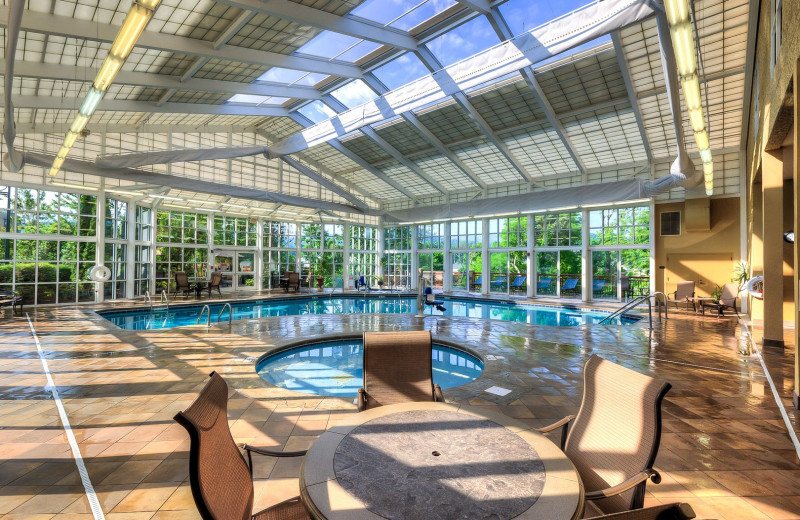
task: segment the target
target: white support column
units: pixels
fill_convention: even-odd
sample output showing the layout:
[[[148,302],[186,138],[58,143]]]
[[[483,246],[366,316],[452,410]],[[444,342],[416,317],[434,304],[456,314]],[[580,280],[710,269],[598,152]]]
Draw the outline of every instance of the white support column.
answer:
[[[263,281],[265,269],[263,258],[264,247],[263,246],[263,228],[264,220],[258,217],[257,227],[256,250],[256,257],[254,263],[254,269],[256,278],[254,286],[255,285],[256,290],[263,290]]]
[[[148,285],[151,298],[155,298],[156,296],[155,292],[156,278],[156,253],[157,219],[158,204],[157,204],[151,209],[149,223],[151,232],[150,233],[150,240],[149,244],[150,256],[150,275],[148,281]]]
[[[418,254],[418,250],[417,225],[411,225],[411,267],[410,280],[411,290],[416,291],[417,289],[418,271],[419,267]]]
[[[651,201],[649,205],[649,210],[650,214],[649,219],[649,249],[650,253],[649,264],[649,293],[655,292],[656,288],[657,265],[656,264],[655,237],[655,202]]]
[[[748,249],[747,251],[748,235],[747,192],[746,151],[743,150],[739,152],[739,198],[740,202],[739,206],[740,216],[740,261],[744,262],[748,262]],[[748,305],[749,301],[746,291],[739,295],[741,304],[741,313],[746,315],[749,311]],[[748,265],[749,273],[748,277],[752,275],[752,270],[750,265]],[[795,134],[799,129],[795,126]],[[795,271],[799,268],[795,263]],[[795,177],[798,173],[795,169]],[[796,327],[800,325],[796,323]]]
[[[135,200],[127,203],[126,224],[126,238],[127,242],[126,251],[126,285],[125,296],[133,299],[135,291],[135,279],[137,274],[135,271],[135,260],[136,246],[135,235],[136,225],[135,221],[136,215],[136,205]]]
[[[445,230],[444,246],[443,275],[443,292],[452,292],[452,255],[450,250],[451,242],[451,227],[449,222],[444,224]]]
[[[105,261],[105,210],[106,200],[104,188],[105,186],[105,179],[101,177],[101,188],[96,198],[96,250],[95,265],[104,265]],[[94,282],[95,298],[95,303],[102,303],[104,300],[104,282]],[[103,134],[101,144],[101,153],[105,152],[105,136]]]
[[[591,261],[591,251],[589,248],[589,210],[582,210],[581,245],[581,254],[582,276],[581,287],[582,285],[581,297],[582,301],[587,302],[592,301],[592,283],[591,276],[592,272]]]
[[[388,280],[386,280],[386,273],[384,268],[384,264],[383,260],[385,255],[385,229],[382,227],[376,227],[377,235],[376,239],[377,241],[376,262],[377,262],[376,271],[378,273],[378,277],[383,278],[388,287]]]
[[[343,266],[342,283],[345,288],[350,276],[353,276],[355,281],[355,273],[351,273],[350,264],[351,243],[350,242],[351,228],[350,224],[345,221],[342,222],[343,228],[343,239],[344,243],[343,258]],[[371,282],[365,275],[365,277],[368,287]],[[335,269],[333,274],[334,282],[334,290],[335,288]]]
[[[534,296],[534,291],[537,283],[536,276],[536,266],[534,246],[535,242],[534,225],[535,215],[529,215],[527,219],[526,233],[527,235],[527,258],[526,262],[527,276],[527,297],[530,298]]]
[[[296,225],[296,233],[295,246],[296,256],[295,267],[295,271],[302,274],[302,266],[301,257],[302,253],[301,248],[302,224],[298,223]],[[301,283],[302,285],[302,278]]]
[[[482,221],[482,272],[483,274],[481,290],[481,294],[488,295],[490,286],[491,278],[490,268],[491,266],[489,255],[489,242],[488,219],[484,218]]]

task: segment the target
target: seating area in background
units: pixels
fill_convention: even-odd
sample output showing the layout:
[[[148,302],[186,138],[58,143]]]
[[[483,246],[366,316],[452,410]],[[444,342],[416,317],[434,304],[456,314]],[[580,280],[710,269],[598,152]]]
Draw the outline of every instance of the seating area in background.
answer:
[[[567,278],[564,282],[562,286],[560,291],[562,296],[567,295],[578,295],[578,284],[581,280],[578,278]]]
[[[705,309],[708,308],[717,311],[717,316],[718,318],[723,316],[725,310],[733,310],[737,317],[740,317],[736,306],[736,301],[739,291],[739,285],[735,283],[726,283],[723,287],[718,302],[703,300],[700,301],[702,315],[705,315]]]
[[[7,306],[11,306],[13,314],[17,312],[17,305],[19,305],[21,311],[23,307],[23,297],[19,294],[13,291],[0,291],[0,307]]]
[[[671,303],[675,305],[676,309],[678,308],[678,304],[683,303],[687,311],[695,295],[695,281],[679,281],[676,290],[670,293],[672,297],[668,299],[668,304]]]
[[[543,277],[538,279],[537,284],[537,293],[541,293],[548,290],[552,282],[553,278],[551,277]]]
[[[470,291],[481,291],[482,283],[482,275],[479,275],[474,281],[470,283]]]
[[[508,277],[504,276],[501,276],[491,281],[490,286],[490,290],[495,291],[505,291]]]
[[[519,292],[524,294],[526,291],[526,284],[527,276],[516,276],[513,281],[509,287],[509,291],[512,293]]]
[[[292,271],[285,271],[283,275],[280,279],[280,287],[284,289],[284,292],[288,292],[292,288],[295,292],[299,292],[300,286],[300,274],[296,272]]]

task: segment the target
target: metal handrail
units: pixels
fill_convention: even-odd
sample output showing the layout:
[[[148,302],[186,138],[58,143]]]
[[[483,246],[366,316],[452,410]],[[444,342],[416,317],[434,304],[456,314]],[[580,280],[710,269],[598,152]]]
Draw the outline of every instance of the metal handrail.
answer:
[[[667,301],[666,296],[663,292],[655,292],[650,294],[639,296],[624,305],[599,322],[601,324],[606,322],[614,318],[622,315],[642,303],[646,301],[648,305],[648,312],[650,328],[652,329],[653,325],[652,314],[652,300],[655,300],[658,314],[658,323],[662,323],[661,314],[662,297],[665,312],[664,319],[668,319],[668,312],[666,302]]]
[[[642,295],[635,298],[607,316],[598,323],[602,324],[627,312],[646,300],[647,301],[651,300],[649,296]]]
[[[232,321],[232,308],[230,303],[225,303],[223,307],[218,315],[217,321],[219,324],[220,320],[220,319],[224,312],[226,308],[229,310],[229,323],[233,322]],[[210,318],[210,309],[209,311],[209,320]]]
[[[651,297],[652,295],[658,302],[658,296],[661,296],[663,299],[664,313],[665,311],[664,319],[669,319],[668,316],[668,306],[667,302],[668,302],[667,296],[664,292],[658,291],[651,293]],[[660,318],[660,308],[659,310],[659,320]]]
[[[196,324],[199,324],[202,317],[205,312],[208,311],[207,326],[208,327],[210,327],[211,321],[210,323],[211,317],[210,309],[209,305],[204,305],[202,309],[200,314],[197,319]]]
[[[160,303],[166,303],[166,308],[169,309],[169,303],[168,296],[166,290],[162,290],[160,296]]]
[[[149,291],[146,291],[144,296],[145,302],[149,302],[149,306],[151,313],[153,309],[153,305],[152,300]]]

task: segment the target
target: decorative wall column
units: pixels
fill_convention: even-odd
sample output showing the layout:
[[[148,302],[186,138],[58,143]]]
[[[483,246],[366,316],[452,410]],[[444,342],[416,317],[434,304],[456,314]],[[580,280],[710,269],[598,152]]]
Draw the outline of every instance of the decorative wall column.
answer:
[[[96,198],[96,248],[95,265],[105,265],[105,215],[106,197],[104,189],[105,185],[105,179],[101,178],[101,187]],[[104,282],[94,282],[95,298],[95,303],[102,303],[104,300]],[[113,273],[110,280],[114,280]],[[101,149],[104,151],[104,143]],[[103,143],[105,142],[104,135],[103,137]]]
[[[417,281],[419,276],[418,271],[419,267],[418,254],[418,238],[417,233],[418,225],[410,225],[411,233],[411,269],[410,278],[411,290],[416,291],[417,289]]]
[[[783,150],[769,151],[765,150],[762,155],[762,222],[763,244],[763,272],[764,282],[763,337],[762,342],[763,346],[783,347],[783,229],[782,225],[783,219]]]
[[[135,293],[135,279],[137,275],[135,267],[136,242],[135,238],[136,224],[135,222],[136,216],[137,199],[127,202],[126,221],[126,276],[125,285],[126,283],[125,294],[125,298],[133,298]]]
[[[352,275],[355,285],[356,281],[354,275],[362,273],[355,273],[351,272],[350,262],[351,242],[351,225],[346,221],[340,221],[343,228],[343,247],[342,278],[342,283],[343,291],[348,285],[349,280]],[[333,274],[332,272],[333,284],[332,292],[336,287],[335,266]],[[372,281],[365,275],[365,280],[370,288]]]
[[[592,273],[591,264],[591,252],[589,248],[590,237],[589,228],[589,210],[583,209],[582,214],[581,239],[581,263],[582,267],[581,296],[582,301],[587,302],[592,301],[592,286],[591,277]]]
[[[482,221],[482,270],[483,278],[482,276],[481,294],[488,295],[489,293],[491,278],[491,273],[490,271],[491,267],[489,247],[488,219],[483,218]]]
[[[257,291],[263,290],[263,284],[264,274],[268,267],[264,265],[263,256],[264,258],[263,236],[264,220],[258,217],[257,221],[256,246],[256,250],[254,262],[254,270],[256,279],[254,285]]]
[[[452,292],[452,255],[450,251],[451,241],[451,232],[450,221],[444,224],[445,234],[444,233],[443,261],[443,292]]]
[[[527,216],[526,237],[527,235],[527,281],[527,297],[530,298],[534,296],[534,291],[537,283],[536,274],[536,267],[534,246],[535,242],[534,225],[535,218],[533,214]]]

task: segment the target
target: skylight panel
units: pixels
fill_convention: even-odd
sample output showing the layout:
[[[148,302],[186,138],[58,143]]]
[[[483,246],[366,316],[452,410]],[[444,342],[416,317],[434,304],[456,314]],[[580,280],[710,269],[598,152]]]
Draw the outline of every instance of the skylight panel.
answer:
[[[363,104],[376,98],[377,94],[371,89],[361,80],[354,80],[339,88],[331,92],[334,97],[348,108],[352,108]]]
[[[318,123],[326,120],[336,115],[336,112],[321,101],[314,101],[298,109],[301,114],[313,122]]]
[[[427,45],[430,50],[443,66],[447,66],[476,54],[501,42],[485,16],[480,16],[456,28],[433,40]]]
[[[310,73],[277,67],[273,67],[268,71],[257,79],[256,81],[268,82],[280,84],[313,86],[328,77],[326,74]]]
[[[390,2],[383,0],[367,0],[352,11],[349,15],[358,17],[384,25],[400,29],[407,30],[429,19],[455,4],[455,0],[394,0]]]
[[[401,56],[381,67],[374,70],[373,73],[386,87],[392,90],[404,85],[429,74],[428,70],[414,53],[406,53]]]
[[[241,94],[237,94],[228,99],[228,103],[256,105],[279,105],[290,99],[285,97],[264,96]]]
[[[328,59],[335,59],[341,61],[354,62],[369,53],[380,47],[378,43],[365,41],[354,37],[330,31],[324,31],[296,51],[302,54]]]

